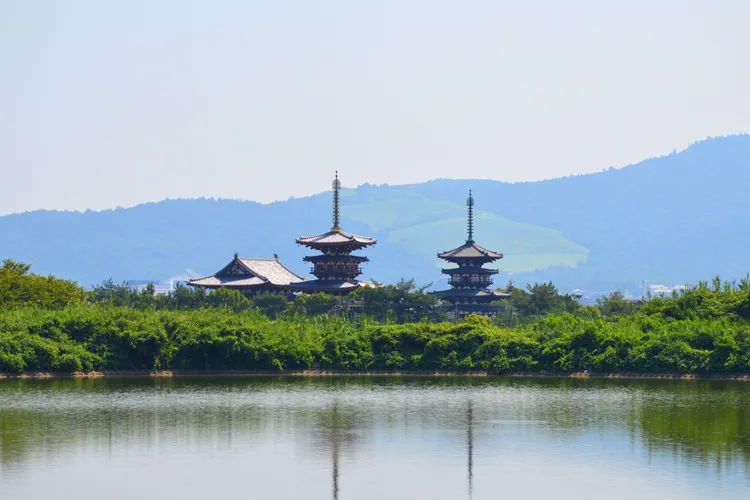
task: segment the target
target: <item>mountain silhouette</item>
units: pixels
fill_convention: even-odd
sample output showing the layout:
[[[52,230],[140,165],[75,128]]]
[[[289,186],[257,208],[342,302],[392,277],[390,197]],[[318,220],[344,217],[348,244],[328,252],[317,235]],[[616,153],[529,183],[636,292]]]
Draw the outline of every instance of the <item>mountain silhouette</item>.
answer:
[[[379,244],[366,252],[372,261],[364,266],[365,277],[392,283],[403,277],[444,288],[437,253],[461,244],[466,239],[465,200],[470,188],[476,201],[475,240],[483,246],[504,253],[496,286],[503,286],[510,277],[518,283],[552,280],[563,289],[580,288],[591,292],[618,289],[634,291],[643,282],[672,284],[693,282],[719,274],[726,279],[742,278],[750,269],[750,200],[750,135],[737,135],[700,141],[682,151],[619,169],[537,182],[512,183],[484,180],[437,180],[411,185],[365,185],[342,191],[342,226],[346,231],[376,237]],[[217,271],[237,252],[246,257],[269,257],[278,254],[283,263],[298,274],[308,275],[308,266],[301,262],[306,250],[294,244],[295,237],[327,231],[331,224],[331,193],[267,204],[245,201],[208,199],[170,200],[123,209],[79,212],[37,211],[0,217],[0,257],[32,263],[34,272],[74,279],[87,286],[107,280],[166,279],[190,269],[207,274]]]

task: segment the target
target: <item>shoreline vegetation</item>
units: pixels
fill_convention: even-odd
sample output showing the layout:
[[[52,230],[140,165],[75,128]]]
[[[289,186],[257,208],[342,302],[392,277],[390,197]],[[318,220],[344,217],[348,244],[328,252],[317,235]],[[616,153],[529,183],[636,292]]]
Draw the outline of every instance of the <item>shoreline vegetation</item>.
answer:
[[[323,294],[297,296],[292,303],[279,296],[259,296],[249,300],[237,292],[222,290],[209,293],[181,287],[168,296],[155,296],[152,290],[137,291],[110,282],[89,292],[68,281],[31,274],[27,265],[7,260],[0,269],[0,374],[5,377],[77,376],[81,377],[116,376],[130,373],[154,376],[181,376],[191,374],[285,374],[307,376],[335,374],[484,375],[631,378],[722,378],[747,380],[750,373],[750,279],[727,283],[715,278],[712,283],[700,283],[670,297],[656,297],[636,302],[628,301],[617,291],[593,306],[582,306],[572,297],[559,293],[552,283],[534,284],[523,289],[507,284],[513,294],[506,309],[493,319],[473,315],[456,322],[446,321],[446,313],[433,297],[410,281],[356,292],[343,301]],[[348,307],[354,300],[367,306]]]
[[[302,370],[283,372],[271,371],[233,370],[224,371],[208,369],[204,370],[104,371],[80,372],[44,372],[0,373],[0,380],[90,379],[115,378],[173,378],[206,377],[309,377],[317,378],[332,377],[427,377],[431,378],[448,377],[476,377],[489,378],[494,377],[517,378],[552,378],[632,380],[722,380],[750,382],[750,374],[704,374],[682,373],[632,373],[624,372],[614,373],[580,372],[508,372],[504,373],[476,372],[407,371],[348,371],[326,370]]]

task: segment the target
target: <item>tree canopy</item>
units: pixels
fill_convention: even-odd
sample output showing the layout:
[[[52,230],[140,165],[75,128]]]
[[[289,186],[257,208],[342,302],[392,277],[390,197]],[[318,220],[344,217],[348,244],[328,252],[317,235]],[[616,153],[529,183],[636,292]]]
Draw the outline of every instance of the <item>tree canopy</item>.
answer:
[[[30,265],[6,259],[0,269],[0,307],[9,308],[24,306],[32,306],[46,308],[58,308],[77,303],[83,301],[86,295],[85,291],[74,282],[60,279],[50,276],[42,276],[30,273]]]

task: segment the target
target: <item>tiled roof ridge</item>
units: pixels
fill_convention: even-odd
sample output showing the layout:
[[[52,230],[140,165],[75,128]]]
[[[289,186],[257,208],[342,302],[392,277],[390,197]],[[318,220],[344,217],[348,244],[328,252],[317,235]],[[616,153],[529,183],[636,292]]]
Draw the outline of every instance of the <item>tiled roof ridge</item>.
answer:
[[[257,277],[263,280],[264,282],[269,283],[271,280],[265,275],[251,268],[252,267],[244,261],[248,261],[252,262],[253,260],[258,261],[262,259],[255,259],[243,258],[238,256],[236,258],[247,271]]]
[[[276,264],[287,272],[301,281],[307,281],[302,277],[293,272],[279,261],[278,258],[275,257],[270,259],[245,259],[247,260],[251,260],[267,262],[275,262]],[[268,277],[264,275],[260,276],[259,272],[255,270],[249,270],[254,273],[266,281],[271,281]]]
[[[236,262],[251,276],[257,278],[267,284],[280,285],[279,281],[289,281],[289,283],[307,281],[306,279],[298,275],[281,263],[276,255],[272,258],[255,258],[241,257],[235,253],[234,259],[228,264],[216,272],[208,276],[192,279],[191,282],[195,282],[211,278],[221,279],[224,271]],[[276,270],[267,267],[263,270],[263,266],[267,266],[270,263]],[[257,264],[261,266],[259,270],[257,266],[252,264]],[[280,272],[283,276],[278,276]],[[275,278],[270,276],[275,274]]]

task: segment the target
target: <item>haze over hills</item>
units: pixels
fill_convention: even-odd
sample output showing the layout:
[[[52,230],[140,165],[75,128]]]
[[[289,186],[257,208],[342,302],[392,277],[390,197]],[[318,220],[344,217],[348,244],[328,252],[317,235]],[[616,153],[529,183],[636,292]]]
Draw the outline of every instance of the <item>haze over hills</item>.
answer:
[[[465,240],[465,201],[469,188],[474,192],[478,210],[475,239],[482,245],[505,253],[495,285],[503,286],[509,277],[521,283],[551,279],[563,289],[581,288],[590,292],[629,288],[635,294],[642,279],[652,283],[689,283],[718,274],[729,280],[743,276],[750,270],[749,245],[750,135],[739,135],[701,141],[680,152],[616,170],[551,180],[516,184],[484,180],[436,180],[415,185],[383,186],[364,185],[343,191],[342,224],[345,230],[378,238],[378,244],[366,253],[372,260],[365,267],[365,277],[387,282],[413,277],[420,283],[445,287],[436,253],[458,245]],[[170,200],[123,209],[80,212],[37,211],[0,217],[0,257],[32,263],[35,273],[51,273],[89,285],[108,279],[166,279],[189,268],[210,275],[227,262],[235,251],[246,257],[280,256],[283,263],[299,274],[307,276],[307,265],[301,260],[306,251],[293,243],[296,237],[327,231],[331,222],[331,193],[267,204],[230,200]]]

